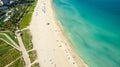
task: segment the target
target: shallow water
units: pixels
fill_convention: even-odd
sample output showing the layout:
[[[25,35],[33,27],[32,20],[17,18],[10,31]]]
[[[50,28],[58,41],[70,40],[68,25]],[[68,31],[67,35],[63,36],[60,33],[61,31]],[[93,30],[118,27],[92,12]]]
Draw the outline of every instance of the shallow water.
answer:
[[[60,21],[70,40],[73,44],[74,47],[78,53],[83,59],[90,67],[120,67],[120,0],[53,0],[53,6],[55,9],[57,19]]]

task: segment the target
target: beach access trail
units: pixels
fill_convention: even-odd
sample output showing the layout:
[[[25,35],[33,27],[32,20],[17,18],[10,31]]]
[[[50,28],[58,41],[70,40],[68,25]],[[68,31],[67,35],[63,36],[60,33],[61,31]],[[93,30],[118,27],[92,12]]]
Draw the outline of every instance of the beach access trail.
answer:
[[[16,32],[15,32],[17,39],[19,43],[21,54],[22,52],[22,56],[23,58],[25,63],[25,67],[30,67],[31,64],[29,56],[26,50],[22,40],[20,31],[17,27],[16,29]]]

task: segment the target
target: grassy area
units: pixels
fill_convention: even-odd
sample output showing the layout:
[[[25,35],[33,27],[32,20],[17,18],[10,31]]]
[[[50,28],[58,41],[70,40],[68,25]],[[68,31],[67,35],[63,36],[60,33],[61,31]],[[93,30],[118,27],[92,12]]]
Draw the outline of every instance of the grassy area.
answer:
[[[29,50],[33,48],[32,42],[31,39],[32,38],[30,34],[30,31],[29,30],[25,30],[23,31],[22,32],[22,39],[25,46],[26,50]]]
[[[35,50],[34,50],[32,51],[31,51],[28,53],[30,58],[31,63],[35,61],[37,58],[37,54]]]
[[[11,47],[2,41],[0,39],[0,56],[1,56],[7,52],[10,50],[8,49],[13,49]]]
[[[40,67],[39,63],[35,63],[30,67]]]
[[[9,43],[9,44],[14,46],[14,45],[5,35],[1,34],[0,35],[0,39]]]
[[[22,58],[19,59],[14,62],[14,63],[9,66],[10,67],[24,67],[24,62]]]
[[[9,45],[16,46],[16,45],[19,45],[18,40],[15,38],[15,35],[13,35],[13,33],[10,32],[0,32],[0,40],[3,40],[5,42],[8,43]],[[7,35],[8,37],[4,36]],[[16,43],[15,45],[14,43]],[[4,35],[4,34],[6,34]],[[10,37],[8,38],[8,37]],[[10,40],[10,39],[12,39]],[[13,40],[11,41],[11,40]],[[14,41],[12,42],[12,41]],[[13,43],[13,42],[15,42]],[[9,38],[10,38],[10,39]]]
[[[24,15],[20,23],[19,24],[19,28],[22,29],[28,26],[31,19],[32,14],[30,13],[28,13]]]
[[[31,3],[31,5],[28,9],[27,13],[25,13],[25,14],[18,25],[20,30],[21,29],[22,29],[28,26],[31,20],[32,14],[34,10],[35,6],[37,2],[37,0],[34,1],[36,2]]]
[[[0,40],[0,67],[3,67],[8,64],[15,60],[17,58],[21,56],[20,52],[8,45],[4,42]]]
[[[18,41],[15,37],[15,36],[12,32],[6,31],[8,32],[0,32],[6,34],[18,45],[19,45]]]

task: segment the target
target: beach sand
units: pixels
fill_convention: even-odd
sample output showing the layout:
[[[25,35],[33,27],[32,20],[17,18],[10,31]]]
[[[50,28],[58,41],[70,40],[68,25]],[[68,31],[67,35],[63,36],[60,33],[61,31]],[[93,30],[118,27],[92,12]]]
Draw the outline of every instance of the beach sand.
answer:
[[[85,64],[80,58],[71,46],[70,46],[71,44],[67,38],[66,38],[63,30],[58,22],[55,18],[54,12],[52,8],[51,0],[38,0],[38,1],[33,14],[30,25],[30,30],[31,32],[33,45],[34,49],[36,49],[38,57],[38,62],[40,63],[40,67],[86,67]]]

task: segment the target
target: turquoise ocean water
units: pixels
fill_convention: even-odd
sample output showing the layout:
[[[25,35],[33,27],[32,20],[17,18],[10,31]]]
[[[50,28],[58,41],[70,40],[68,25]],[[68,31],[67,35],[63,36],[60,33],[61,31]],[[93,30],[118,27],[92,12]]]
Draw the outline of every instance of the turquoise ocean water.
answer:
[[[120,67],[120,0],[53,0],[53,7],[54,7],[57,19],[59,20],[67,34],[70,40],[73,44],[74,47],[83,60],[91,67]]]

